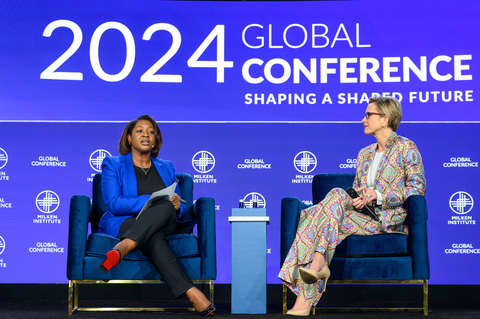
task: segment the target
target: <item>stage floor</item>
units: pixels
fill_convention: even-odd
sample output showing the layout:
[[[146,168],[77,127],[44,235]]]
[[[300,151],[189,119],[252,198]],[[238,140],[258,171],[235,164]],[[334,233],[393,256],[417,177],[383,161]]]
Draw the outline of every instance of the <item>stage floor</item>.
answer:
[[[109,318],[121,319],[160,318],[164,319],[199,318],[201,317],[195,312],[78,312],[69,317],[67,313],[67,300],[10,300],[2,299],[0,303],[0,318],[17,318],[22,319],[33,318],[37,319],[50,318]],[[429,307],[429,316],[424,318],[480,318],[480,304],[475,302],[462,303],[456,302],[430,302]],[[357,319],[394,318],[420,318],[424,315],[420,312],[326,312],[317,310],[316,316],[320,318],[353,318]],[[264,315],[230,314],[230,301],[215,301],[217,309],[212,318],[233,318],[237,319],[250,318],[288,318],[282,314],[282,306],[280,301],[269,302],[267,306],[268,312]],[[102,300],[96,301],[89,300],[82,302],[81,307],[87,307],[138,306],[142,305],[152,307],[179,306],[188,306],[188,301],[173,301],[169,300],[163,301],[145,301],[137,302],[121,300],[107,301]],[[348,306],[374,306],[374,304],[362,302],[363,303],[348,303]],[[395,306],[418,306],[418,303],[406,303],[400,304],[396,303]],[[337,303],[326,303],[322,306],[341,306]],[[376,306],[391,306],[383,302],[377,302]]]

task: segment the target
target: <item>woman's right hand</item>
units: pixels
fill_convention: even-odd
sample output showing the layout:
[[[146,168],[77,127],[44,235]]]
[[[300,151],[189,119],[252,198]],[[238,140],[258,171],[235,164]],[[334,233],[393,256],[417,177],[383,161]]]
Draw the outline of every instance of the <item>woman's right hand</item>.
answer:
[[[364,206],[373,201],[377,199],[377,193],[373,190],[369,188],[365,187],[361,187],[356,191],[360,194],[359,197],[353,199],[353,207],[357,210],[362,210]]]
[[[174,206],[177,211],[180,209],[180,196],[178,194],[174,193],[174,194],[170,200]]]
[[[353,203],[353,207],[357,210],[362,210],[365,205],[363,201],[363,197],[361,194],[359,197],[352,199]]]

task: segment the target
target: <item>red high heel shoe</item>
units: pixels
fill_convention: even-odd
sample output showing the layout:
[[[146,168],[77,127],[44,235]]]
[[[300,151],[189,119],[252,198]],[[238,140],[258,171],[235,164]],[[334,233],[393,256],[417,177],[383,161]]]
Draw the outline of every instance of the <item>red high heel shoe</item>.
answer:
[[[118,265],[121,261],[121,254],[119,250],[118,249],[114,249],[109,251],[106,255],[107,257],[99,267],[99,268],[103,273],[107,273],[111,268]]]
[[[213,304],[210,304],[206,309],[199,313],[202,317],[206,317],[213,313],[216,309]]]

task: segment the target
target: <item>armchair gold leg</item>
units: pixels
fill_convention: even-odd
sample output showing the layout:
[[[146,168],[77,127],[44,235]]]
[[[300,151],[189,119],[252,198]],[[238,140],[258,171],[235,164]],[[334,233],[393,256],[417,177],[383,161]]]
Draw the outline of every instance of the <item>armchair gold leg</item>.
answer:
[[[78,283],[76,283],[71,280],[69,280],[68,297],[68,315],[72,315],[78,308]]]
[[[74,309],[73,309],[75,312],[77,308],[78,310],[78,306],[79,290],[79,285],[78,283],[74,283],[73,289],[74,299]]]
[[[214,301],[214,281],[212,280],[210,280],[210,302],[213,303]]]
[[[71,315],[78,311],[151,311],[172,311],[176,310],[191,311],[195,311],[195,308],[191,307],[79,307],[79,289],[80,283],[112,284],[149,283],[154,284],[165,283],[161,280],[90,280],[87,279],[83,280],[69,280],[68,297],[68,314]],[[214,280],[192,280],[193,283],[202,285],[201,289],[204,290],[205,284],[209,284],[209,291],[206,295],[210,296],[210,301],[214,304]]]
[[[314,309],[326,311],[334,311],[338,310],[343,311],[347,310],[366,311],[423,311],[424,316],[428,315],[428,280],[415,280],[393,281],[369,280],[330,280],[329,283],[336,284],[348,284],[363,283],[369,284],[376,283],[411,284],[413,283],[418,284],[422,283],[423,293],[423,302],[422,307],[410,308],[381,308],[373,307],[375,308],[347,307],[326,307],[314,308]],[[282,293],[283,313],[285,315],[287,311],[287,292],[288,290],[286,285],[282,284],[283,289]]]
[[[424,315],[428,315],[428,280],[424,280],[423,283],[423,307]]]
[[[68,315],[72,315],[73,305],[73,284],[71,280],[69,280],[68,297]]]
[[[201,291],[203,292],[205,289],[205,285],[208,284],[208,295],[207,297],[213,305],[214,301],[214,281],[212,280],[207,280],[205,281],[201,281]],[[196,282],[194,281],[193,281],[194,283]]]

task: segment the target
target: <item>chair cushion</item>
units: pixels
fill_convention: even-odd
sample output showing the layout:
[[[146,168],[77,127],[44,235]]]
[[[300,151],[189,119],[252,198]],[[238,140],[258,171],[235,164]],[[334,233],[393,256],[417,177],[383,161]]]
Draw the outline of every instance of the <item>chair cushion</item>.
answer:
[[[98,280],[159,280],[163,279],[152,263],[146,260],[142,261],[136,260],[128,260],[124,259],[118,266],[112,268],[107,274],[100,271],[98,266],[102,263],[105,257],[86,256],[83,261],[83,279]],[[202,277],[201,270],[201,257],[197,257],[179,258],[178,261],[184,270],[188,277],[196,280],[201,279],[211,279]]]
[[[197,238],[192,234],[175,234],[177,235],[168,236],[167,238],[170,247],[176,256],[177,258],[199,256]],[[86,254],[87,256],[100,257],[105,257],[106,253],[114,247],[119,241],[119,239],[105,234],[92,233],[87,240]],[[148,261],[149,259],[140,251],[128,253],[124,260],[140,261]]]
[[[337,247],[335,251],[334,257],[370,257],[393,256],[403,256],[408,255],[407,242],[408,235],[398,234],[379,234],[370,236],[355,235],[349,236],[342,241]]]
[[[412,267],[412,260],[410,256],[406,256],[402,257],[376,257],[354,258],[346,258],[334,257],[329,266],[331,273],[330,279],[335,280],[410,280],[413,278]]]

